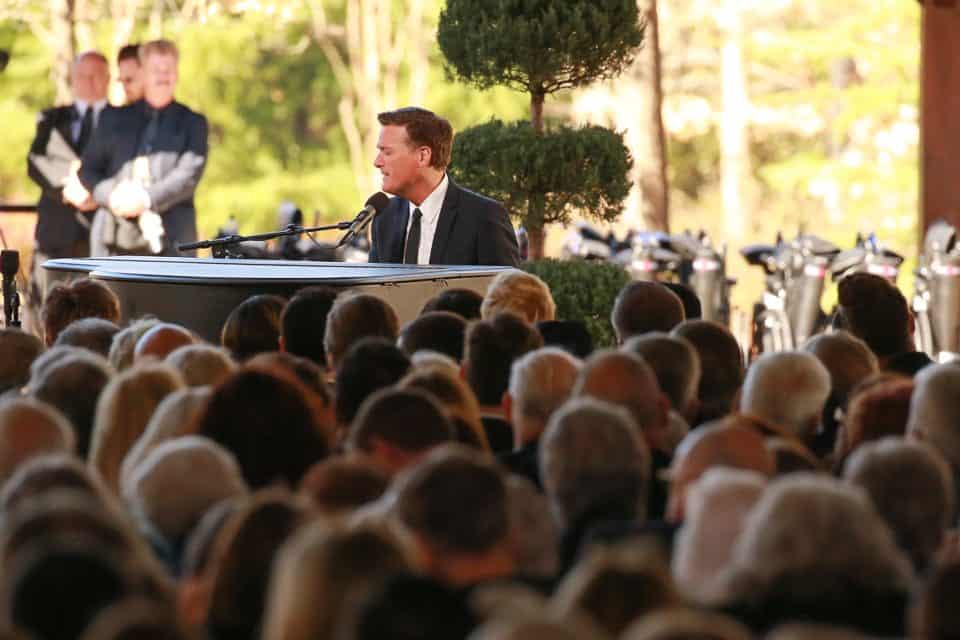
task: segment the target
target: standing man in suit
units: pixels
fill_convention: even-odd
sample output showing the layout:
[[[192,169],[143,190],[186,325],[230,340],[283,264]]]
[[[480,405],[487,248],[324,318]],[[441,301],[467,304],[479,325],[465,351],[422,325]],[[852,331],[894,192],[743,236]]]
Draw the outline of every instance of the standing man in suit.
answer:
[[[142,71],[139,56],[139,44],[127,44],[120,49],[117,56],[117,63],[118,79],[123,89],[125,100],[124,104],[131,104],[143,98],[143,84]]]
[[[500,203],[460,187],[449,178],[446,171],[451,155],[453,131],[449,121],[419,107],[408,107],[378,114],[378,121],[382,126],[378,142],[378,154],[374,164],[381,171],[383,190],[395,196],[372,224],[372,244],[369,261],[415,264],[491,265],[518,266],[519,254],[515,233],[505,209]]]
[[[47,259],[88,256],[90,226],[96,204],[77,179],[79,160],[107,105],[109,70],[107,59],[99,52],[89,51],[78,55],[71,68],[70,79],[74,100],[73,104],[47,109],[39,114],[36,133],[27,158],[28,175],[42,189],[37,208],[38,217],[35,232],[35,245],[31,262],[30,284],[27,292],[24,319],[29,328],[38,327],[37,318],[46,294],[59,276],[40,268]]]
[[[102,237],[91,239],[95,255],[178,255],[176,244],[197,240],[194,194],[206,164],[208,126],[205,118],[174,99],[178,73],[178,51],[174,43],[166,40],[157,40],[141,45],[140,52],[144,91],[144,99],[105,114],[98,133],[84,152],[79,181],[92,193],[98,207],[96,224]]]

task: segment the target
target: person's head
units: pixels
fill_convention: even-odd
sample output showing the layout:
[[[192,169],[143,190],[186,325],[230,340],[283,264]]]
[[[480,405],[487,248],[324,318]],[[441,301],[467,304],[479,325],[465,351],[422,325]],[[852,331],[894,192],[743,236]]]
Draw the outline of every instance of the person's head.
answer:
[[[119,50],[117,58],[118,80],[122,86],[126,103],[130,104],[143,98],[144,92],[144,84],[139,55],[139,44],[129,44],[124,46]]]
[[[458,374],[458,369],[444,366],[432,365],[415,366],[398,384],[397,389],[416,389],[424,391],[438,403],[450,421],[455,433],[455,439],[462,444],[484,451],[489,451],[489,443],[483,425],[478,402],[467,384]]]
[[[141,597],[131,597],[109,606],[102,610],[87,627],[79,640],[192,640],[193,635],[180,624],[171,608]]]
[[[284,298],[274,295],[263,294],[250,297],[235,308],[226,319],[221,332],[221,343],[237,361],[242,362],[259,353],[278,350],[281,330],[281,314],[286,303]]]
[[[410,360],[402,351],[391,342],[381,338],[363,338],[353,344],[341,362],[336,375],[336,416],[338,425],[343,428],[350,425],[362,404],[373,392],[396,384],[410,369]]]
[[[543,433],[551,416],[571,395],[582,364],[579,360],[560,349],[553,347],[545,347],[528,353],[517,359],[511,367],[508,391],[509,413],[508,418],[513,427],[516,447],[535,440]]]
[[[483,301],[483,296],[474,290],[462,288],[450,288],[442,291],[426,302],[420,314],[435,311],[448,311],[459,315],[468,321],[481,318],[481,308]]]
[[[759,431],[743,426],[729,426],[722,423],[702,426],[692,432],[682,441],[675,454],[670,471],[670,486],[666,516],[667,520],[677,523],[685,521],[686,498],[689,487],[708,470],[715,467],[725,467],[756,472],[766,477],[774,476],[775,469],[775,459],[765,445],[764,438]]]
[[[324,521],[316,521],[300,530],[279,553],[269,590],[267,612],[263,629],[262,640],[307,640],[338,637],[337,630],[351,625],[351,609],[392,574],[410,570],[410,563],[398,542],[386,532],[366,526],[349,529],[329,526]],[[398,630],[393,627],[388,635],[393,636]]]
[[[729,468],[718,467],[707,470],[688,490],[684,524],[677,536],[673,557],[672,572],[677,585],[684,594],[697,601],[710,602],[717,578],[729,563],[735,543],[741,532],[745,518],[762,494],[767,484],[767,477],[756,472]]]
[[[398,521],[411,533],[420,553],[425,572],[449,583],[460,586],[507,575],[513,571],[513,561],[509,546],[509,517],[506,484],[502,471],[492,462],[462,448],[451,447],[436,451],[397,479],[392,487],[393,512]]]
[[[347,434],[346,447],[348,451],[361,453],[376,461],[379,466],[391,475],[416,463],[433,448],[441,444],[454,441],[454,429],[437,402],[425,392],[413,389],[383,389],[369,397],[362,405]]]
[[[660,390],[654,371],[640,356],[623,351],[608,351],[596,352],[583,366],[573,389],[573,396],[588,396],[626,408],[630,413],[637,428],[650,448],[665,451],[671,448],[667,445],[669,424],[667,419],[670,401]]]
[[[184,346],[196,343],[196,338],[193,333],[180,325],[169,323],[160,323],[148,329],[138,340],[134,348],[134,362],[138,363],[148,359],[164,360],[170,353]]]
[[[734,618],[714,612],[690,608],[675,607],[652,612],[637,621],[626,630],[622,637],[623,640],[677,640],[683,638],[695,638],[699,640],[750,640],[755,637],[751,630]]]
[[[594,352],[594,340],[583,321],[575,320],[554,320],[537,322],[536,327],[543,339],[545,346],[551,346],[561,348],[577,358],[586,359]]]
[[[33,335],[14,328],[1,328],[0,333],[0,393],[21,387],[29,380],[31,363],[43,352],[44,346],[42,341]]]
[[[833,321],[834,328],[845,329],[865,342],[881,361],[896,354],[912,350],[913,321],[906,299],[896,286],[882,276],[868,273],[854,273],[843,278],[838,284],[838,305]]]
[[[55,285],[47,295],[41,312],[45,343],[48,347],[54,344],[60,332],[74,321],[89,317],[99,317],[117,324],[120,320],[120,308],[119,299],[105,284],[89,279],[80,279],[69,283]]]
[[[281,326],[280,341],[280,350],[311,360],[326,369],[327,363],[324,342],[325,329],[328,315],[338,294],[337,290],[324,286],[311,286],[297,291],[289,300],[283,310],[280,321]]]
[[[643,281],[633,281],[624,286],[616,297],[611,315],[611,323],[617,336],[618,342],[622,343],[631,337],[651,331],[668,332],[685,319],[683,306],[679,297],[663,285],[655,282]]]
[[[420,350],[424,349],[448,355],[459,363],[463,357],[464,343],[467,321],[455,313],[442,311],[423,313],[404,326],[399,335],[398,344],[403,351],[409,356]]]
[[[178,67],[179,53],[175,44],[168,40],[153,40],[141,45],[139,49],[139,55],[142,71],[144,99],[152,108],[161,109],[173,101],[178,77]]]
[[[104,55],[96,51],[87,51],[77,56],[71,68],[70,78],[72,91],[74,99],[90,104],[106,99],[109,82],[109,63]]]
[[[649,449],[640,436],[633,419],[625,409],[590,398],[577,398],[559,408],[552,416],[542,437],[539,453],[540,476],[555,515],[563,527],[570,527],[582,516],[601,504],[606,508],[617,508],[624,518],[644,517],[651,476],[651,462]]]
[[[177,372],[168,366],[160,363],[147,363],[119,374],[108,383],[98,399],[89,454],[89,463],[98,470],[106,485],[114,491],[118,491],[122,461],[136,441],[140,438],[156,408],[166,396],[185,385]]]
[[[66,356],[45,369],[37,378],[30,381],[30,395],[57,408],[69,420],[76,437],[78,455],[85,458],[88,452],[92,434],[97,404],[100,395],[115,373],[105,359],[92,353],[84,352]]]
[[[316,510],[326,516],[349,515],[354,511],[379,499],[388,488],[391,479],[387,472],[370,459],[359,457],[332,457],[317,463],[305,474],[300,484],[299,493],[307,498]]]
[[[75,346],[87,349],[105,358],[107,357],[115,335],[120,329],[114,322],[101,318],[90,317],[75,321],[62,330],[58,336],[53,346]]]
[[[881,374],[873,378],[869,378],[851,392],[845,415],[839,427],[834,448],[835,459],[838,464],[843,462],[850,453],[864,443],[889,436],[904,436],[906,432],[911,400],[914,388],[913,380],[894,374]]]
[[[509,383],[510,368],[515,360],[524,354],[542,346],[542,338],[536,330],[519,317],[509,313],[500,313],[490,319],[474,322],[467,328],[464,368],[467,381],[482,406],[499,406]]]
[[[108,360],[118,373],[128,368],[133,364],[135,348],[140,338],[151,328],[160,323],[158,319],[150,317],[134,320],[126,327],[122,329],[115,335],[109,351]]]
[[[878,370],[878,363],[875,355],[863,341],[846,331],[841,330],[814,335],[803,345],[802,350],[812,354],[824,365],[830,374],[831,392],[825,405],[822,420],[824,430],[834,434],[837,426],[836,413],[840,410],[844,410],[850,393],[857,384],[867,378]]]
[[[506,482],[510,528],[510,545],[518,574],[526,576],[549,578],[556,576],[559,568],[559,528],[551,513],[549,500],[528,478],[513,474],[508,474]]]
[[[960,403],[956,402],[960,394],[960,368],[953,364],[941,364],[927,367],[915,376],[907,425],[907,439],[924,441],[939,451],[951,466],[955,478],[960,478]]]
[[[164,541],[176,548],[208,509],[220,501],[245,495],[247,488],[236,462],[231,454],[207,439],[195,436],[185,436],[159,444],[125,475],[120,489],[130,511],[137,520],[161,536]]]
[[[879,515],[890,526],[898,545],[910,558],[918,571],[924,570],[932,563],[947,530],[954,522],[956,510],[956,493],[950,468],[936,451],[923,444],[906,442],[899,438],[888,437],[862,446],[852,454],[844,468],[844,480],[865,490]]]
[[[62,491],[74,496],[87,496],[90,500],[102,504],[109,504],[112,500],[104,487],[90,467],[71,453],[64,452],[36,456],[19,465],[17,469],[3,485],[0,494],[0,513],[11,514],[30,501]]]
[[[744,382],[740,403],[740,412],[757,417],[781,428],[802,441],[807,441],[815,432],[820,423],[824,406],[830,393],[830,373],[815,356],[805,352],[794,351],[763,354],[748,369]]]
[[[689,285],[683,283],[673,282],[663,282],[662,284],[675,294],[681,300],[684,310],[684,316],[686,320],[700,319],[702,316],[702,305],[700,300],[693,288]]]
[[[342,360],[354,343],[365,337],[380,337],[392,342],[396,341],[398,333],[398,319],[396,313],[388,303],[373,295],[361,293],[341,293],[336,299],[328,314],[324,334],[324,347],[329,368],[334,371],[338,369]]]
[[[383,191],[408,199],[418,206],[439,182],[450,161],[453,137],[452,127],[447,120],[419,107],[408,107],[377,114],[381,129],[377,145],[378,153],[373,165],[381,171]]]
[[[697,392],[701,375],[700,361],[696,351],[691,343],[683,338],[671,336],[658,332],[648,332],[647,334],[633,337],[624,344],[623,350],[637,354],[651,367],[656,376],[659,388],[669,399],[674,410],[689,419],[696,415],[697,403]]]
[[[734,398],[742,383],[744,375],[743,356],[739,345],[730,331],[719,323],[702,320],[686,320],[675,327],[671,335],[685,339],[691,343],[697,352],[701,365],[701,376],[697,392],[700,408],[695,424],[726,416],[731,410]]]
[[[60,412],[45,403],[27,399],[18,399],[0,403],[0,483],[6,480],[26,461],[38,456],[59,453],[71,454],[75,451],[76,439],[68,421]]]
[[[196,434],[208,437],[224,447],[236,457],[248,485],[255,490],[279,482],[295,488],[305,472],[328,454],[328,440],[319,425],[315,407],[310,401],[307,389],[293,376],[276,369],[266,370],[249,367],[239,369],[223,381],[214,391],[209,401],[198,417]]]
[[[519,270],[510,270],[498,273],[489,285],[481,307],[481,316],[486,320],[501,312],[507,311],[517,314],[531,324],[541,321],[551,321],[555,319],[556,306],[549,288],[538,276]]]
[[[228,353],[223,349],[207,344],[200,343],[185,345],[177,348],[166,356],[165,362],[179,371],[187,385],[192,387],[203,386],[215,386],[235,369],[236,365]]]

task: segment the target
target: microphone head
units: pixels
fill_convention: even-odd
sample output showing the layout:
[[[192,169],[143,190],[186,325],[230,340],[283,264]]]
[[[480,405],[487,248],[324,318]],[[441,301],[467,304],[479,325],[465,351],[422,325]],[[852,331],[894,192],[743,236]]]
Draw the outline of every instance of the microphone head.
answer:
[[[0,253],[0,271],[4,277],[14,277],[19,270],[20,263],[19,258],[19,252],[15,250],[2,250]]]
[[[376,212],[378,214],[389,204],[390,198],[382,192],[377,192],[368,198],[365,204],[365,207],[372,207]]]

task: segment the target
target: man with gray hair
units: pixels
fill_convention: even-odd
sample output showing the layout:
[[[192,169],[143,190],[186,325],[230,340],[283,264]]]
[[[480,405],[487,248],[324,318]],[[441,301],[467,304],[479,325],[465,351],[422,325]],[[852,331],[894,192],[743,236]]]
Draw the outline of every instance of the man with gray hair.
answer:
[[[513,427],[514,441],[514,450],[499,456],[500,462],[513,473],[526,477],[538,487],[542,487],[537,464],[540,438],[551,416],[570,396],[582,364],[579,360],[560,348],[544,347],[523,355],[512,364],[508,389],[504,399],[506,413]]]
[[[911,398],[906,434],[908,439],[926,442],[939,452],[946,460],[952,469],[955,487],[960,487],[960,404],[957,400],[960,395],[960,368],[956,364],[948,363],[927,366],[914,377],[914,388]]]
[[[0,485],[7,480],[22,463],[36,456],[55,453],[73,453],[75,449],[75,437],[68,421],[60,412],[45,403],[29,399],[19,399],[0,403]]]
[[[187,385],[191,387],[208,385],[214,386],[222,380],[237,367],[230,355],[225,349],[207,344],[198,343],[185,345],[177,348],[166,356],[165,362],[180,371]]]
[[[54,342],[54,346],[74,346],[86,349],[105,358],[108,356],[114,336],[119,332],[119,327],[114,323],[103,318],[95,317],[88,317],[74,321],[61,331]]]
[[[594,524],[605,521],[627,521],[642,520],[646,513],[651,473],[650,452],[629,413],[621,407],[590,398],[577,398],[564,405],[554,413],[543,436],[540,453],[540,471],[545,490],[555,515],[565,532],[562,555],[567,567],[574,557],[582,539]]]
[[[930,447],[919,443],[910,443],[894,436],[861,445],[847,461],[844,471],[844,480],[864,489],[871,499],[878,513],[890,527],[898,545],[911,559],[916,570],[921,573],[931,565],[948,529],[954,521],[956,496],[951,471],[945,460]]]
[[[820,424],[822,412],[830,392],[830,375],[826,368],[817,358],[809,353],[793,351],[764,354],[754,362],[748,370],[744,381],[740,405],[741,412],[761,419],[805,443],[809,443]]]
[[[671,402],[672,409],[689,422],[697,414],[697,391],[701,375],[701,369],[699,357],[692,344],[686,339],[659,332],[650,332],[643,335],[631,338],[621,347],[624,351],[641,356],[652,369],[656,376],[659,387]]]

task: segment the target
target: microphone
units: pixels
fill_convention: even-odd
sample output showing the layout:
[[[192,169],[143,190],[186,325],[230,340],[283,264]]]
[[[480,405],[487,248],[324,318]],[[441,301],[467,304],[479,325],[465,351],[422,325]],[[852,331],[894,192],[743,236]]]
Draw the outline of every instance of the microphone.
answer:
[[[0,272],[2,272],[2,288],[4,303],[5,326],[10,327],[20,327],[19,314],[19,295],[16,288],[16,274],[18,273],[20,264],[18,251],[12,250],[2,250],[0,254]]]
[[[389,197],[382,192],[378,192],[368,198],[365,204],[364,209],[360,211],[352,222],[344,235],[336,245],[337,248],[341,247],[355,236],[364,232],[375,216],[379,214],[389,203]]]

